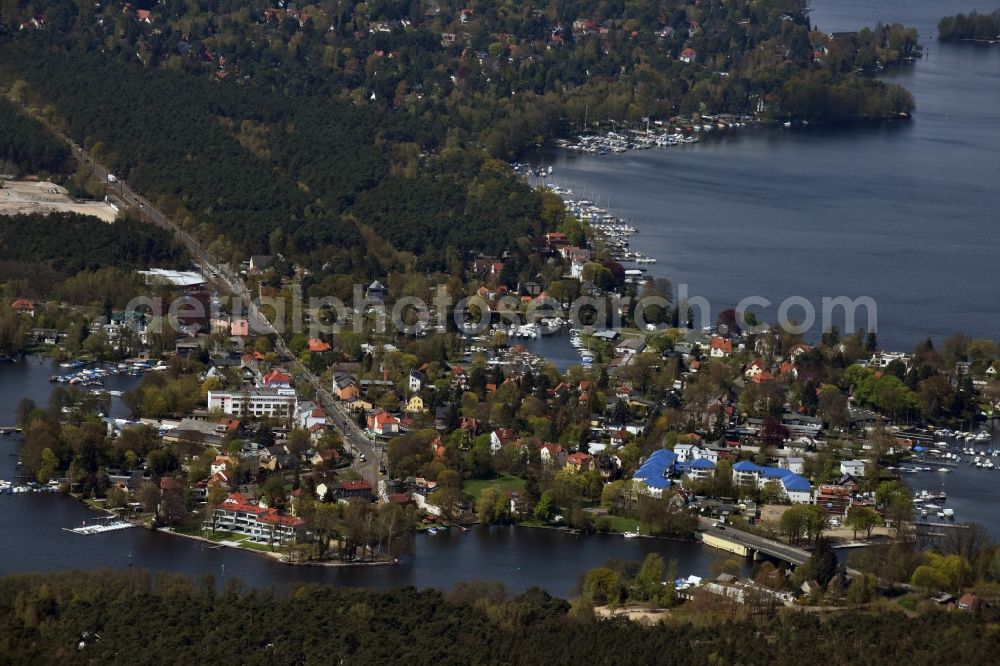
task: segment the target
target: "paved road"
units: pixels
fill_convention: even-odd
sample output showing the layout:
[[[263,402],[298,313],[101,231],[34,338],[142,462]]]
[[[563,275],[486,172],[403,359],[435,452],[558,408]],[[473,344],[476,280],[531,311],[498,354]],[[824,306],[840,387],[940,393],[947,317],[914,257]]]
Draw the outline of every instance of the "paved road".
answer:
[[[811,555],[808,551],[779,542],[735,529],[731,527],[713,527],[716,521],[700,518],[700,529],[703,533],[712,535],[753,549],[796,565],[802,565]]]
[[[208,253],[197,240],[173,222],[144,196],[132,188],[120,177],[108,184],[127,204],[135,208],[142,218],[175,234],[188,250],[211,284],[232,295],[242,298],[247,307],[252,330],[274,335],[276,351],[283,357],[298,380],[311,384],[317,401],[322,405],[331,423],[342,436],[346,447],[356,455],[352,468],[375,487],[379,476],[378,467],[383,453],[357,424],[344,405],[334,398],[326,386],[296,358],[287,347],[284,340],[262,314],[254,302],[241,277]],[[72,140],[66,139],[76,157],[91,167],[95,176],[103,182],[108,182],[109,171]]]

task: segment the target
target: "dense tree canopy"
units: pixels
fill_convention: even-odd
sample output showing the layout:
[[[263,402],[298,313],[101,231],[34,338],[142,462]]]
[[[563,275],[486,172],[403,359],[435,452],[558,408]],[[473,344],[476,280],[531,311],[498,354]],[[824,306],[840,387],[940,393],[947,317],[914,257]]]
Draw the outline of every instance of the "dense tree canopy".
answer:
[[[36,174],[40,172],[60,173],[66,166],[70,156],[68,147],[45,130],[41,123],[24,115],[4,97],[0,96],[0,165],[0,174],[16,176],[24,174]]]
[[[127,217],[109,225],[91,216],[71,213],[0,216],[0,260],[13,260],[46,264],[60,272],[71,273],[108,267],[132,269],[145,269],[151,266],[171,267],[183,264],[184,251],[168,232]]]
[[[403,588],[379,593],[308,585],[289,593],[243,589],[237,581],[230,581],[219,591],[211,577],[195,582],[185,578],[136,570],[122,573],[25,574],[0,580],[0,637],[5,659],[13,663],[47,663],[69,661],[147,663],[231,662],[236,654],[240,663],[327,663],[331,662],[435,664],[468,663],[619,663],[625,649],[630,664],[768,663],[797,664],[820,655],[828,664],[884,663],[887,655],[909,655],[921,663],[991,663],[998,647],[997,635],[971,613],[872,613],[850,610],[821,617],[808,613],[791,613],[767,622],[669,623],[648,627],[625,620],[597,621],[568,614],[569,605],[535,588],[511,599],[500,586],[468,583],[447,596],[438,591]]]

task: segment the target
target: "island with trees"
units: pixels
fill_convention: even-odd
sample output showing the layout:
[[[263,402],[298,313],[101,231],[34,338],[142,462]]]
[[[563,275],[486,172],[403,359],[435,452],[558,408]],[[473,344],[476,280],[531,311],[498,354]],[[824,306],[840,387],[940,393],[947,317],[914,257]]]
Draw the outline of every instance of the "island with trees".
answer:
[[[940,40],[956,40],[995,43],[1000,42],[1000,10],[987,14],[983,14],[973,11],[968,14],[959,14],[942,18],[938,24],[938,36]]]

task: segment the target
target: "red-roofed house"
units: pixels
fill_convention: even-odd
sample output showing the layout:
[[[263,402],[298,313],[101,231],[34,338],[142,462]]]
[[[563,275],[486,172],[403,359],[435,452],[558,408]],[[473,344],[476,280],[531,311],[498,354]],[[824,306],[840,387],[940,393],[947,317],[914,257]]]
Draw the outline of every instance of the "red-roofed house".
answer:
[[[679,58],[681,62],[690,63],[695,61],[697,57],[697,51],[691,47],[687,47],[681,51]]]
[[[759,359],[756,359],[749,364],[744,372],[744,376],[748,379],[752,379],[767,371],[763,361]]]
[[[274,368],[263,377],[262,383],[265,388],[272,389],[278,389],[283,388],[287,389],[291,387],[291,377],[283,371]]]
[[[397,506],[404,507],[414,502],[409,495],[405,493],[391,493],[385,496],[385,503],[396,504]]]
[[[714,336],[711,340],[710,345],[710,356],[719,358],[731,356],[733,351],[731,340],[722,338],[718,336]]]
[[[317,338],[308,339],[307,347],[310,352],[317,353],[322,353],[330,351],[332,348],[330,344]]]
[[[557,248],[567,244],[568,240],[566,234],[562,232],[550,232],[546,234],[546,240],[550,248]]]
[[[242,425],[241,420],[237,418],[224,417],[219,419],[218,424],[223,427],[226,433],[235,433],[239,431]]]
[[[310,459],[310,462],[315,466],[330,466],[334,465],[340,461],[341,457],[340,453],[334,449],[328,449],[330,450],[316,452]]]
[[[769,370],[764,370],[763,372],[751,378],[751,381],[758,384],[774,381],[777,379]]]
[[[780,376],[784,376],[789,375],[793,378],[797,377],[797,369],[794,363],[790,361],[785,361],[780,364],[779,372]]]
[[[325,427],[327,424],[327,416],[324,410],[320,407],[316,406],[312,406],[308,411],[303,411],[298,414],[297,418],[299,426],[305,429],[309,430],[315,425],[321,425]]]
[[[372,495],[372,486],[370,482],[365,480],[345,480],[340,483],[340,488],[338,492],[338,498],[357,497],[365,498],[370,500]]]
[[[378,411],[368,415],[367,420],[368,429],[379,435],[395,434],[399,432],[400,421],[397,418],[386,412],[382,411]]]
[[[149,10],[145,10],[139,9],[136,13],[137,19],[141,22],[147,23],[151,23],[151,14]]]
[[[237,467],[233,459],[227,456],[219,456],[210,464],[210,475],[213,476],[220,473],[226,473],[228,475],[234,471]]]
[[[566,458],[565,469],[574,473],[579,473],[589,471],[593,465],[593,456],[587,453],[579,452],[570,455]]]
[[[14,312],[20,314],[26,314],[33,317],[35,313],[35,306],[29,299],[18,298],[12,303],[11,307]]]

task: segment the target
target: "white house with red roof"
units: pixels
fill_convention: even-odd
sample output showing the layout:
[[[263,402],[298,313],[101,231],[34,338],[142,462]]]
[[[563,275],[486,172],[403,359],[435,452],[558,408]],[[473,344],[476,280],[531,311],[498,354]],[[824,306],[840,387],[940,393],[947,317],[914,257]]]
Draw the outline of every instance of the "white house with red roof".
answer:
[[[694,62],[697,58],[697,52],[694,48],[688,47],[682,50],[679,58],[681,62],[690,63]]]
[[[731,356],[733,351],[732,341],[728,339],[717,336],[713,336],[710,342],[710,356],[717,358],[723,358]]]
[[[400,427],[400,422],[397,418],[385,411],[377,411],[368,415],[367,420],[368,429],[378,435],[398,434]]]
[[[263,388],[272,390],[287,389],[291,389],[291,378],[288,373],[280,369],[272,369],[262,378],[261,383]]]
[[[768,370],[761,359],[756,359],[750,363],[744,371],[744,376],[748,379],[752,379],[759,376]]]
[[[327,426],[327,416],[323,408],[311,402],[304,402],[298,404],[298,410],[297,419],[299,427],[308,430],[317,425],[323,426]]]
[[[210,465],[210,476],[222,473],[226,473],[227,478],[236,469],[236,465],[233,459],[228,456],[218,456]]]
[[[33,317],[35,313],[35,306],[32,301],[22,298],[18,298],[12,302],[11,308],[15,313],[22,314],[26,314]]]

